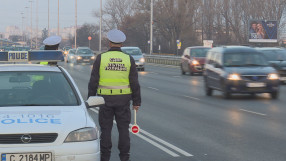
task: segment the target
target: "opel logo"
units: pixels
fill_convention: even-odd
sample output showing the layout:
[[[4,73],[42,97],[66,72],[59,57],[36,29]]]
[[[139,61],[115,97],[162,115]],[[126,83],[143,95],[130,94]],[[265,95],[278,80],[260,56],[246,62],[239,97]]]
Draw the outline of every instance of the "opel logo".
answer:
[[[24,134],[26,135],[22,135],[21,140],[23,143],[30,143],[32,139],[32,137],[28,134]]]
[[[257,76],[253,76],[252,79],[254,80],[258,80],[258,77]]]

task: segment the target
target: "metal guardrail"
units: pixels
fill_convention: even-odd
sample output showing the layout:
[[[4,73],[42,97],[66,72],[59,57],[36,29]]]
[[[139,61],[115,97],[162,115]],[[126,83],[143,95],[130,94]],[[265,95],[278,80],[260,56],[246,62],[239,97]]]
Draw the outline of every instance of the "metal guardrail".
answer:
[[[154,55],[144,55],[145,61],[148,63],[162,64],[167,65],[171,65],[180,66],[181,58],[180,56],[170,56]]]

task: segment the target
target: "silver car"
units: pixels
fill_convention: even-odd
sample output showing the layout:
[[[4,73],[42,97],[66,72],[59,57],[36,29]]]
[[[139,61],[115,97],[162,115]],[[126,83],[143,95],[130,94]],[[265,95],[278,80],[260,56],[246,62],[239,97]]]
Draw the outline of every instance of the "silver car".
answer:
[[[140,48],[136,47],[121,47],[121,50],[125,53],[133,57],[135,61],[136,65],[136,68],[140,71],[144,71],[145,69],[145,60]]]
[[[76,49],[72,49],[68,50],[68,53],[67,53],[65,61],[68,62],[66,63],[72,62],[73,58],[74,60],[75,55],[74,55],[76,51]]]

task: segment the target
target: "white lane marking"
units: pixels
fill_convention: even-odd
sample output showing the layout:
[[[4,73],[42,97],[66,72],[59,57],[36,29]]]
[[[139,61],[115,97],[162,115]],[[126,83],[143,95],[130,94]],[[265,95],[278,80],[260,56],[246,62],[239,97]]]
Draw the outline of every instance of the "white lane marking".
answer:
[[[148,72],[151,74],[157,74],[159,73],[153,72]]]
[[[177,151],[177,152],[189,157],[193,156],[193,155],[173,145],[161,139],[156,136],[153,135],[146,131],[142,129],[140,129],[140,132],[146,135],[147,136],[148,136],[153,139],[168,147],[176,151]],[[130,126],[132,126],[131,123]]]
[[[171,151],[157,143],[146,137],[140,134],[134,134],[137,136],[153,145],[158,148],[162,150],[170,155],[174,157],[179,157],[179,155]],[[140,131],[142,130],[141,128]]]
[[[185,95],[182,96],[184,97],[197,100],[202,100],[198,98]]]
[[[158,91],[159,89],[151,87],[147,87],[147,88]]]
[[[243,109],[240,109],[238,110],[246,112],[259,115],[264,116],[266,116],[266,114],[256,112]]]
[[[140,129],[140,132],[159,142],[168,147],[184,155],[189,157],[193,156],[192,154],[188,153],[185,151],[165,141],[157,137],[142,129]],[[153,145],[158,148],[165,152],[174,157],[179,157],[179,155],[171,151],[157,143],[150,139],[140,134],[134,134],[137,136]],[[98,114],[98,108],[94,109],[92,108],[89,110],[91,110]],[[113,123],[116,124],[116,122],[114,119]],[[131,127],[132,125],[133,124],[128,125]]]
[[[172,76],[175,78],[181,78],[181,76]]]

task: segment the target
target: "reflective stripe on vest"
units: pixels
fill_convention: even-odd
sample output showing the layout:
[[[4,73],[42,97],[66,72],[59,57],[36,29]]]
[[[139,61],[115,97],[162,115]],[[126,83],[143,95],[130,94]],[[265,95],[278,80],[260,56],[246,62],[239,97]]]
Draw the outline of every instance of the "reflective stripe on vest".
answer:
[[[131,65],[130,60],[130,56],[119,51],[111,51],[104,53],[101,56],[100,68],[99,75],[100,73],[99,86],[97,93],[101,95],[118,95],[131,94],[132,92],[130,88],[129,77],[130,69]]]

